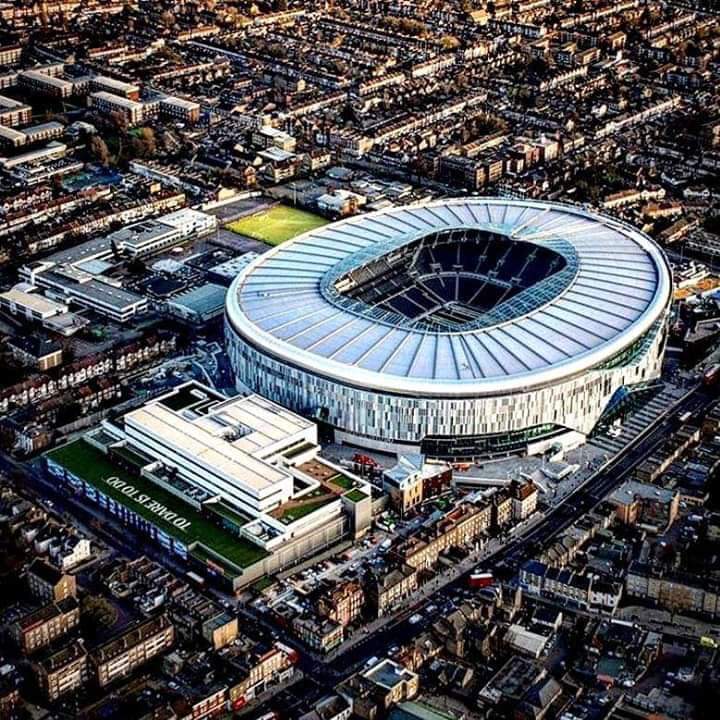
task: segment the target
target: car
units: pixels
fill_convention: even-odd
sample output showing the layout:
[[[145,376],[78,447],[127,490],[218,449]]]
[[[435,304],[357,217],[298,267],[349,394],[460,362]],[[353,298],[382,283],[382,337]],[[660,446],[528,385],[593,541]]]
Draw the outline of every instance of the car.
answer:
[[[408,622],[412,625],[414,625],[422,621],[423,619],[422,615],[415,613],[417,614],[414,614],[410,617]]]

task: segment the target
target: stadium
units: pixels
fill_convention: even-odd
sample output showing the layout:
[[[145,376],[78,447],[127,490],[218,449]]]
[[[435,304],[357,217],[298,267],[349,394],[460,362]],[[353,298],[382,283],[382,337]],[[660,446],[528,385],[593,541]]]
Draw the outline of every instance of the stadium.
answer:
[[[647,386],[659,377],[665,345],[667,313],[672,293],[671,275],[663,253],[646,235],[625,224],[578,207],[547,202],[475,197],[438,201],[357,216],[307,232],[257,258],[233,281],[226,304],[226,333],[229,355],[239,384],[334,427],[336,440],[388,451],[419,449],[433,457],[462,459],[517,452],[539,452],[558,441],[568,445],[589,434],[600,418],[638,388]]]

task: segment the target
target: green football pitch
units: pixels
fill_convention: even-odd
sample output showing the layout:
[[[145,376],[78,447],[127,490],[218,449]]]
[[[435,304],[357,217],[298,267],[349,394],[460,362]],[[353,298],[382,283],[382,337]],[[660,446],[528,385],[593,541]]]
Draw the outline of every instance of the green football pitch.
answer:
[[[225,227],[232,231],[264,242],[273,246],[278,245],[300,234],[327,224],[324,218],[309,212],[281,205],[277,205],[267,210],[244,217],[230,223]]]

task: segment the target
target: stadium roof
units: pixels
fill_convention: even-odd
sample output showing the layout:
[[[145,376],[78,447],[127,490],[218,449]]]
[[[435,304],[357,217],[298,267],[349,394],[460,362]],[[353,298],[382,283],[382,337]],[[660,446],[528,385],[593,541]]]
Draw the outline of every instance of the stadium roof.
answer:
[[[572,206],[546,202],[475,197],[440,201],[362,215],[310,231],[262,255],[239,275],[228,294],[227,309],[231,325],[248,343],[290,365],[355,386],[406,394],[463,396],[511,392],[558,381],[606,362],[644,335],[663,314],[671,298],[671,276],[663,253],[647,236],[624,223]],[[562,272],[522,292],[528,312],[514,311],[467,326],[432,329],[333,293],[333,283],[351,268],[437,232],[475,229],[552,249],[566,259]]]

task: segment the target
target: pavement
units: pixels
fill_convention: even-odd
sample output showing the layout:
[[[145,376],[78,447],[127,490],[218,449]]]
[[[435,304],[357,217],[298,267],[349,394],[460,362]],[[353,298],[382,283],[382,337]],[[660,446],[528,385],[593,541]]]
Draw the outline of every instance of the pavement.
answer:
[[[460,563],[446,570],[398,608],[396,613],[369,624],[367,633],[357,633],[341,648],[322,658],[310,653],[291,637],[283,636],[283,641],[301,651],[301,670],[316,683],[328,689],[372,656],[385,656],[392,645],[399,645],[412,639],[422,627],[431,624],[437,616],[429,609],[431,605],[442,606],[458,589],[466,587],[466,576],[478,563],[493,567],[504,562],[515,568],[540,545],[547,542],[597,504],[680,425],[680,417],[687,412],[703,412],[717,397],[701,385],[689,389],[676,405],[666,409],[626,445],[621,455],[610,459],[600,467],[588,467],[588,474],[571,485],[566,495],[557,495],[556,500],[545,513],[539,513],[523,527],[513,533],[510,540],[491,540]],[[94,530],[93,534],[132,557],[142,553],[167,564],[182,574],[183,569],[160,548],[135,536],[106,514],[65,495],[31,468],[0,455],[0,466],[23,472],[27,476],[29,489],[54,502],[60,511],[67,511]],[[270,623],[241,607],[238,611],[253,625],[273,627]],[[425,616],[422,624],[409,623],[415,612]],[[212,589],[213,594],[228,600],[228,595]]]

